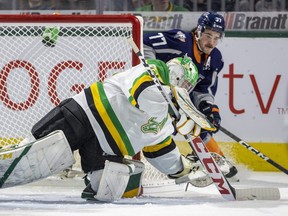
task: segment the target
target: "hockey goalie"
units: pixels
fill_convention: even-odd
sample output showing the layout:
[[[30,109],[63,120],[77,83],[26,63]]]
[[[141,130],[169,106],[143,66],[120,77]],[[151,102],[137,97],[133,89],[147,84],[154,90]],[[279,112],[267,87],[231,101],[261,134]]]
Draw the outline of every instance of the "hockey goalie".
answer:
[[[179,109],[180,117],[176,119],[170,111],[168,104],[150,75],[142,64],[137,65],[126,71],[117,73],[103,82],[96,82],[73,97],[63,101],[48,113],[31,128],[31,133],[17,147],[0,150],[0,189],[28,183],[48,177],[69,167],[74,163],[73,151],[78,150],[81,158],[81,166],[85,174],[87,174],[86,187],[83,191],[82,198],[108,202],[112,202],[121,198],[139,195],[141,186],[141,176],[145,167],[141,161],[128,159],[142,151],[148,162],[161,172],[178,182],[185,181],[199,187],[207,186],[212,183],[211,179],[198,161],[196,157],[186,157],[181,155],[173,139],[175,132],[183,135],[190,134],[197,138],[202,130],[216,130],[215,126],[197,113],[192,112],[184,103],[190,103],[186,93],[193,88],[198,78],[198,71],[190,58],[185,56],[173,59],[166,64],[159,60],[147,60],[149,66],[161,84],[166,93],[173,98],[174,105]]]

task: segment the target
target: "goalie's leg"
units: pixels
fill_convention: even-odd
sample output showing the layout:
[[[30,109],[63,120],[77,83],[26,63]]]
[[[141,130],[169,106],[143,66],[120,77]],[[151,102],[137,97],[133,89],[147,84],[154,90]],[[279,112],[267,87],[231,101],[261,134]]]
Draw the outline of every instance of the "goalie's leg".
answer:
[[[70,166],[75,162],[72,152],[68,143],[65,136],[62,131],[56,131],[32,143],[22,146],[16,148],[11,150],[0,152],[0,158],[4,158],[1,162],[0,173],[0,188],[12,187],[13,186],[20,185],[36,181],[47,177],[57,173]]]
[[[31,131],[34,137],[38,139],[56,130],[62,130],[66,137],[72,150],[72,151],[79,150],[81,157],[81,163],[82,169],[86,172],[93,170],[92,164],[97,164],[98,160],[94,163],[95,154],[97,155],[102,153],[101,147],[98,147],[98,141],[94,132],[87,116],[81,106],[73,99],[69,98],[61,102],[58,106],[54,108],[41,119],[34,125]],[[85,163],[83,167],[83,162]]]
[[[57,106],[48,113],[34,125],[31,131],[34,137],[38,139],[56,130],[62,130],[64,133],[71,147],[72,151],[78,149],[88,139],[90,139],[89,135],[92,128],[86,115],[83,109],[78,104],[74,99],[70,98],[63,101]]]
[[[88,180],[86,179],[87,186],[82,193],[81,197],[88,200],[94,200],[108,202],[112,202],[120,199],[123,197],[131,197],[136,196],[140,194],[141,186],[141,180],[142,174],[144,170],[144,164],[140,161],[124,159],[122,163],[113,162],[106,160],[104,169],[94,171],[88,174]]]

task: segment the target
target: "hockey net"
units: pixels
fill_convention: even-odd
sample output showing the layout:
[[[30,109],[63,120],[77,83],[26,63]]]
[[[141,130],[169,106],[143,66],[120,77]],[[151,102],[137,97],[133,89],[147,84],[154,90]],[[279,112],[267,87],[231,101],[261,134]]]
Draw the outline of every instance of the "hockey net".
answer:
[[[122,16],[104,15],[100,16],[62,15],[1,15],[0,20],[0,39],[1,43],[0,50],[1,55],[0,64],[0,97],[1,117],[0,132],[1,146],[18,143],[28,132],[33,124],[64,99],[77,93],[97,80],[103,80],[118,71],[127,69],[139,62],[126,41],[127,37],[132,36],[139,46],[141,39],[141,25],[136,17],[126,15]]]
[[[51,109],[56,106],[64,99],[74,95],[97,80],[103,80],[116,72],[127,69],[139,63],[137,56],[135,55],[126,39],[132,36],[138,47],[141,47],[142,24],[137,17],[128,15],[4,15],[0,15],[0,51],[1,55],[0,64],[0,107],[1,111],[0,120],[0,147],[15,145],[21,141],[29,132],[32,126]],[[146,170],[143,181],[148,185],[166,177],[146,163]],[[79,156],[75,155],[77,159],[76,169],[80,167]]]

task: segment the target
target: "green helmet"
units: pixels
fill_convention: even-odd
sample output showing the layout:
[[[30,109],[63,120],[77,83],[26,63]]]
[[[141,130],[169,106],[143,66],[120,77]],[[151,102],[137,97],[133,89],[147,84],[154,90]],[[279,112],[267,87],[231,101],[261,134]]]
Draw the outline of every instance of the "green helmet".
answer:
[[[186,55],[184,57],[180,57],[174,58],[167,62],[166,64],[168,67],[170,72],[169,75],[170,84],[176,86],[187,89],[189,93],[195,86],[197,82],[198,78],[198,70],[196,66],[193,62],[191,58]]]

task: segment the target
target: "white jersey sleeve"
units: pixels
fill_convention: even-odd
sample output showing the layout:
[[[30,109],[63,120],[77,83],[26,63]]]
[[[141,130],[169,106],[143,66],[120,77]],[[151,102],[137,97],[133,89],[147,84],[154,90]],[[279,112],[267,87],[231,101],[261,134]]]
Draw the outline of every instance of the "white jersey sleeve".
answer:
[[[155,85],[154,85],[147,88],[142,91],[138,98],[138,101],[139,109],[145,112],[152,117],[157,117],[156,121],[161,121],[168,116],[168,104],[167,102],[159,90]],[[163,90],[168,91],[170,91],[170,87],[163,86]]]

